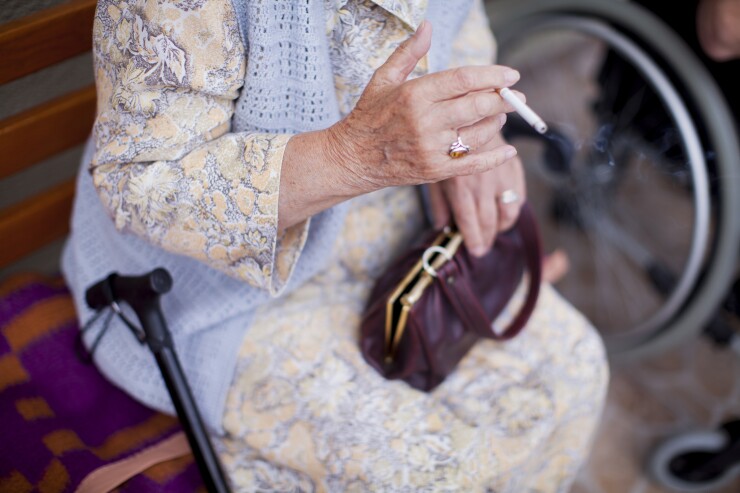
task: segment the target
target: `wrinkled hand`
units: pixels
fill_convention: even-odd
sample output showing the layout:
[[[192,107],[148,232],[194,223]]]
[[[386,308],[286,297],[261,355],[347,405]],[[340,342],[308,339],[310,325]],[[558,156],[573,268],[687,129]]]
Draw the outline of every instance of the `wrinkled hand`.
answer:
[[[507,112],[514,110],[493,89],[512,85],[520,76],[515,70],[501,66],[469,66],[426,75],[412,80],[406,80],[418,62],[427,52],[431,43],[431,25],[425,21],[414,35],[402,44],[375,73],[352,112],[344,119],[329,129],[329,146],[334,157],[331,161],[342,170],[337,179],[354,188],[357,193],[367,193],[384,187],[438,182],[452,177],[484,173],[511,159],[516,153],[516,149],[499,141],[492,141],[498,134]],[[473,151],[461,158],[452,159],[448,154],[450,144],[456,140],[459,128],[465,130],[460,134]]]
[[[740,0],[702,0],[699,5],[697,13],[697,34],[703,49],[707,55],[717,61],[725,61],[740,57]]]
[[[447,224],[454,222],[463,236],[467,248],[473,255],[482,256],[491,248],[498,232],[506,231],[514,225],[517,219],[526,194],[524,175],[521,161],[517,156],[491,170],[480,174],[456,177],[437,183],[429,185],[430,198],[435,227],[440,228]],[[519,201],[509,204],[500,203],[499,197],[507,189],[515,191],[520,197]],[[494,148],[504,144],[504,138],[499,134],[485,146]]]

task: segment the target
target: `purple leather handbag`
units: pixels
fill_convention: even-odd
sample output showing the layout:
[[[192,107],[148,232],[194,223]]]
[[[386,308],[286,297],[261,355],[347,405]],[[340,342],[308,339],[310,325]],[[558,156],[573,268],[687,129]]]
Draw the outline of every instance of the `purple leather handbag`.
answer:
[[[440,384],[480,337],[503,341],[516,336],[526,324],[537,301],[541,280],[541,247],[536,221],[530,208],[525,203],[515,226],[505,233],[497,236],[494,246],[484,257],[476,258],[469,254],[459,233],[448,230],[438,232],[400,258],[378,281],[372,293],[361,324],[361,350],[366,361],[387,379],[403,379],[414,388],[428,391]],[[526,269],[529,273],[528,290],[524,302],[505,330],[495,331],[493,322],[509,302]]]

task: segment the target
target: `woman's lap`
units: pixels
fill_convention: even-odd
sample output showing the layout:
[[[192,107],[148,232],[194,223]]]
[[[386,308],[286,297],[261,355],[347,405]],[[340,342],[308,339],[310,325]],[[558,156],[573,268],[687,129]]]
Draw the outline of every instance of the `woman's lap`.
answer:
[[[523,335],[505,344],[481,340],[447,380],[430,395],[410,388],[405,383],[386,381],[365,363],[358,349],[357,334],[366,287],[359,283],[346,284],[328,274],[325,280],[270,309],[249,331],[242,346],[239,365],[228,401],[224,421],[227,434],[220,445],[227,468],[241,487],[273,490],[386,491],[452,490],[461,491],[565,491],[585,453],[602,405],[608,373],[602,343],[589,324],[550,288],[545,286],[538,307]]]

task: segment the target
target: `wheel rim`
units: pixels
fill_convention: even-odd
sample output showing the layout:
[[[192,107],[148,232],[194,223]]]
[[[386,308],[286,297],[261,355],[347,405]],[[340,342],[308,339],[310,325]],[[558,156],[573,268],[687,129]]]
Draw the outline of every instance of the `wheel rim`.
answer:
[[[697,280],[708,244],[710,212],[709,187],[706,166],[698,133],[686,107],[665,74],[628,38],[603,22],[569,16],[562,16],[529,26],[522,51],[527,52],[527,42],[544,39],[546,45],[551,39],[563,41],[562,30],[569,32],[569,45],[580,46],[597,43],[613,50],[634,66],[662,101],[664,110],[669,114],[682,138],[680,142],[687,159],[693,200],[692,229],[689,249],[674,270],[681,273],[675,286],[665,300],[653,296],[648,307],[646,301],[651,294],[639,280],[639,272],[625,275],[618,259],[612,267],[609,250],[619,255],[623,251],[637,269],[655,263],[656,252],[651,253],[639,240],[629,237],[627,230],[619,227],[614,216],[619,214],[617,207],[604,204],[599,176],[610,173],[608,164],[590,163],[584,167],[574,166],[566,183],[554,186],[557,195],[570,197],[571,209],[580,204],[580,229],[583,244],[592,244],[581,249],[574,245],[574,252],[585,252],[595,257],[590,266],[597,277],[593,290],[582,289],[583,279],[566,282],[562,289],[566,296],[600,328],[611,351],[634,347],[642,343],[675,316],[689,296]],[[592,123],[584,125],[573,136],[587,147],[596,147],[605,127],[598,121],[594,132]],[[525,69],[523,80],[536,78],[536,67],[532,74],[526,74],[526,64],[511,63],[518,68]],[[650,193],[651,186],[636,186],[640,192]],[[611,166],[623,166],[622,162],[611,161]],[[642,291],[643,296],[628,298]],[[509,46],[509,52],[517,52]],[[568,192],[569,187],[578,190]],[[579,257],[576,262],[585,263]]]
[[[631,347],[611,348],[610,356],[625,360],[647,356],[672,347],[697,334],[716,310],[734,277],[737,254],[740,243],[740,223],[727,212],[740,209],[740,173],[740,153],[733,121],[723,97],[716,84],[701,63],[681,39],[653,14],[634,4],[604,0],[499,0],[486,4],[494,32],[502,47],[525,31],[524,26],[536,18],[570,15],[605,21],[647,47],[670,67],[671,73],[681,81],[681,86],[690,99],[696,103],[696,115],[708,134],[711,147],[716,154],[717,174],[723,179],[718,182],[717,204],[719,213],[714,224],[715,241],[708,256],[709,260],[689,299],[676,318],[641,344]]]

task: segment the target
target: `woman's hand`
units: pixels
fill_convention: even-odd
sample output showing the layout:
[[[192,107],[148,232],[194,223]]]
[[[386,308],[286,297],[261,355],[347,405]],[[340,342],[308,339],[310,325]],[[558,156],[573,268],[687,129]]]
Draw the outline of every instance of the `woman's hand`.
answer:
[[[431,25],[425,22],[412,37],[401,45],[375,73],[353,111],[343,120],[330,129],[331,147],[344,170],[343,177],[361,194],[389,186],[408,185],[436,182],[455,176],[476,174],[487,171],[512,158],[517,153],[514,148],[504,144],[490,145],[491,140],[498,134],[507,112],[513,110],[493,89],[513,85],[520,76],[515,70],[500,66],[469,66],[423,76],[410,81],[406,80],[418,62],[428,51],[431,41]],[[466,156],[453,160],[448,154],[450,144],[455,141],[461,128],[466,128],[462,139],[473,150]]]
[[[523,169],[519,158],[515,157],[495,168],[480,174],[450,178],[442,182],[429,185],[430,198],[435,227],[440,228],[454,221],[462,234],[468,250],[474,255],[482,256],[492,247],[497,233],[511,228],[517,220],[521,206],[525,200],[526,190]],[[499,199],[505,190],[512,190],[518,195],[519,200],[506,204]],[[499,133],[484,147],[495,148],[505,144],[503,137]]]
[[[338,203],[356,196],[390,186],[413,185],[438,182],[453,177],[484,173],[513,158],[516,154],[515,148],[495,139],[505,119],[505,113],[513,110],[494,89],[513,85],[519,78],[519,72],[503,66],[468,66],[431,74],[407,81],[415,66],[428,51],[431,43],[431,24],[424,22],[414,35],[397,48],[384,64],[376,71],[353,111],[344,119],[326,130],[302,133],[291,138],[286,147],[282,162],[279,202],[279,228],[283,230]],[[448,156],[449,148],[459,135],[471,149],[469,154],[456,160]]]

